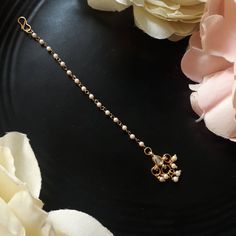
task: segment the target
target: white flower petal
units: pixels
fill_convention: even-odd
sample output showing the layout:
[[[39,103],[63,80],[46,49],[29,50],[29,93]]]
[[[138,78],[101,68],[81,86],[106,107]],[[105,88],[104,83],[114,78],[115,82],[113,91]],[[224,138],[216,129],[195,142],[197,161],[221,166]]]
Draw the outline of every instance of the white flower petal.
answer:
[[[143,7],[145,5],[145,1],[147,0],[130,0],[132,3],[138,6],[142,6]]]
[[[88,3],[92,8],[105,11],[121,11],[125,9],[130,6],[130,2],[127,0],[98,0],[88,0]]]
[[[4,201],[8,202],[15,194],[16,193],[23,190],[27,190],[26,184],[25,184],[22,182],[16,177],[7,172],[1,165],[0,167],[0,195],[3,200],[4,198]]]
[[[0,146],[7,147],[11,150],[12,156],[13,156],[16,170],[16,176],[23,182],[27,183],[27,185],[30,191],[34,197],[38,198],[39,196],[40,191],[41,187],[41,176],[39,166],[33,151],[29,143],[29,141],[26,135],[16,132],[10,132],[0,139]]]
[[[137,26],[138,27],[149,35],[155,38],[162,39],[164,39],[170,37],[174,32],[174,31],[171,26],[167,21],[165,21],[153,16],[141,7],[134,6],[133,5],[135,22]]]
[[[8,207],[8,206],[0,197],[0,235],[3,236],[26,236],[24,228],[21,223],[18,219],[11,211]]]
[[[130,0],[115,0],[116,2],[124,5],[129,6],[130,4]]]
[[[146,4],[145,7],[146,10],[153,15],[164,20],[170,21],[192,23],[198,23],[203,12],[204,8],[204,4],[200,4],[190,8],[188,7],[176,7],[176,9],[162,7],[158,7],[158,6],[156,3],[155,5],[151,4]],[[163,3],[161,0],[159,3]]]
[[[183,6],[191,6],[196,5],[200,3],[207,1],[205,0],[173,0],[171,1],[179,4]]]
[[[5,147],[1,147],[0,145],[0,165],[6,169],[6,171],[10,173],[11,175],[15,175],[15,172],[14,159],[9,148]]]
[[[179,36],[185,36],[190,34],[195,30],[196,26],[196,24],[191,24],[180,22],[172,22],[165,20],[159,18],[154,16],[141,7],[138,7],[134,5],[133,7],[134,11],[134,16],[136,25],[146,33],[151,36],[158,39],[163,39],[168,38],[171,36],[173,37],[173,41],[176,39],[172,36],[175,34]],[[181,37],[177,38],[180,39]]]
[[[46,222],[41,231],[42,235],[43,236],[67,236],[64,234],[56,233],[52,225]]]
[[[112,236],[113,234],[106,228],[99,223],[96,219],[92,217],[87,214],[77,211],[73,210],[56,210],[58,211],[53,211],[49,212],[49,216],[48,221],[51,222],[55,229],[55,230],[59,230],[70,236]]]
[[[9,207],[16,216],[21,222],[25,229],[26,233],[26,235],[38,236],[42,236],[42,229],[45,223],[48,216],[48,214],[35,204],[35,200],[29,193],[25,191],[22,191],[15,194],[8,204]]]

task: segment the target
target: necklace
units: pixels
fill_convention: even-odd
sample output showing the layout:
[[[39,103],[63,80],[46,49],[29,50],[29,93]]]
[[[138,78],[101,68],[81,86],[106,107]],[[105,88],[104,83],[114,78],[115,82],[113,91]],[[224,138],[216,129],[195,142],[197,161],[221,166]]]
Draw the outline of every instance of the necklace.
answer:
[[[65,72],[66,74],[75,84],[88,98],[93,104],[109,118],[113,121],[113,123],[120,127],[122,131],[128,135],[130,139],[134,141],[143,151],[146,156],[150,157],[155,165],[151,168],[151,172],[156,178],[160,182],[166,182],[167,180],[171,180],[174,182],[178,182],[181,171],[177,169],[177,165],[174,163],[178,160],[176,155],[171,156],[170,154],[165,154],[161,156],[154,154],[151,148],[145,145],[143,141],[136,137],[134,133],[132,133],[124,123],[109,110],[94,96],[67,66],[63,60],[59,56],[48,44],[33,31],[31,27],[28,23],[25,17],[22,16],[18,18],[18,22],[20,25],[22,30],[26,33],[33,39],[46,49],[47,51],[55,60]]]

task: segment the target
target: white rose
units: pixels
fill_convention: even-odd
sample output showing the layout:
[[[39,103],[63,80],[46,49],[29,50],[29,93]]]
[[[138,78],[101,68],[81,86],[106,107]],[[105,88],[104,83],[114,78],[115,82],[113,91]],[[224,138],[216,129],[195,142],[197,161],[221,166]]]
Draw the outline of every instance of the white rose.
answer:
[[[92,7],[99,10],[114,11],[120,11],[132,5],[133,7],[135,23],[138,27],[151,36],[155,38],[162,39],[168,38],[171,40],[175,41],[193,33],[196,29],[203,13],[206,0],[88,0],[88,4]]]
[[[34,154],[30,146],[29,141],[25,135],[15,132],[10,132],[0,139],[0,235],[3,236],[83,236],[111,236],[112,234],[96,220],[87,214],[73,210],[60,210],[47,213],[42,209],[43,204],[39,198],[38,199],[41,187],[41,176],[38,164]]]

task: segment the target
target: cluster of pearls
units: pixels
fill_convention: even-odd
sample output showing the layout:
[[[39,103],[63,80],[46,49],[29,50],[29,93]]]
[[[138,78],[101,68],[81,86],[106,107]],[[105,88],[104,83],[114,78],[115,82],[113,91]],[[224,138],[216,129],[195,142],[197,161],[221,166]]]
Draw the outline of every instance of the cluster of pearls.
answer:
[[[181,174],[181,170],[177,170],[177,165],[173,162],[177,161],[177,156],[175,155],[171,157],[170,155],[166,154],[162,157],[152,154],[152,159],[155,164],[151,171],[154,176],[161,182],[164,182],[170,179],[174,182],[178,182]]]
[[[174,174],[176,176],[171,177],[171,178],[173,182],[178,182],[179,181],[179,177],[181,174],[181,170],[177,170],[179,171],[175,171]],[[158,177],[158,178],[160,182],[164,182],[170,178],[170,176],[167,174],[163,174],[163,175]]]

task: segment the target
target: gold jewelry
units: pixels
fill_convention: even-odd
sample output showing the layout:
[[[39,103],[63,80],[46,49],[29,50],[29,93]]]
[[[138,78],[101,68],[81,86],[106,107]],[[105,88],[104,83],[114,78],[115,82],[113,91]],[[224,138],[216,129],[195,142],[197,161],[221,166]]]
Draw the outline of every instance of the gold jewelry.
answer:
[[[159,182],[164,182],[168,180],[171,180],[175,182],[179,182],[178,181],[182,171],[177,169],[177,165],[175,163],[177,159],[176,155],[172,156],[168,154],[161,156],[154,154],[151,148],[145,145],[144,142],[137,138],[128,128],[124,123],[104,106],[84,85],[73,73],[71,70],[69,70],[65,63],[59,56],[51,47],[47,45],[47,43],[34,32],[31,27],[28,23],[25,17],[22,16],[18,18],[18,22],[20,25],[22,30],[33,38],[37,42],[48,51],[56,61],[66,73],[67,75],[81,90],[98,108],[127,134],[131,140],[133,140],[137,143],[139,147],[143,149],[145,155],[151,157],[154,165],[151,169],[151,173],[156,177]]]

